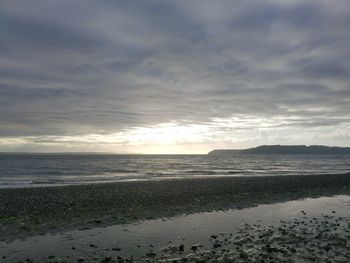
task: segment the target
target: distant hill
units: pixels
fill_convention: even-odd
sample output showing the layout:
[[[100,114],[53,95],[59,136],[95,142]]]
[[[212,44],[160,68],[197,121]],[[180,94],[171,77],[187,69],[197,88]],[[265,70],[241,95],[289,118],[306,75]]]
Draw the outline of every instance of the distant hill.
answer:
[[[326,146],[314,145],[310,146],[300,145],[264,145],[253,148],[239,150],[223,149],[214,150],[208,153],[210,155],[224,155],[245,154],[350,154],[350,147],[338,147]]]

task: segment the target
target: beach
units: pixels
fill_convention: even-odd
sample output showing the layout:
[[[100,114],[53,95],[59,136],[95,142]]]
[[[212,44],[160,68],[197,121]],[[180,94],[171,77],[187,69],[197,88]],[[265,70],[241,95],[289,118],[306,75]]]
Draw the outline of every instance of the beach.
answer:
[[[75,230],[88,230],[116,225],[128,225],[134,223],[161,218],[170,218],[198,213],[217,211],[224,211],[228,209],[240,210],[261,205],[281,203],[293,200],[302,200],[306,198],[315,198],[338,195],[350,195],[350,174],[334,174],[332,175],[241,177],[178,179],[112,183],[55,187],[44,187],[0,190],[0,220],[2,242],[8,242],[37,235],[54,234]],[[208,253],[198,248],[198,254],[192,258],[194,262],[200,257],[208,257]],[[156,261],[163,260],[164,256],[155,253],[147,260]],[[344,227],[348,231],[348,217],[342,217],[339,227]],[[232,251],[227,253],[222,252],[222,258],[237,256]],[[254,233],[261,230],[253,227],[245,233]],[[268,230],[269,235],[277,230],[273,228]],[[108,262],[118,261],[118,258],[110,258]],[[95,260],[103,260],[106,258],[101,255]],[[255,248],[255,240],[251,245]],[[81,251],[82,257],[86,251]],[[316,224],[311,226],[317,229]],[[55,262],[53,257],[50,262]]]
[[[308,197],[328,196],[336,194],[348,193],[350,186],[350,174],[336,175],[283,176],[259,177],[233,177],[184,179],[95,184],[74,186],[28,188],[20,189],[0,189],[1,208],[0,215],[2,225],[7,225],[2,237],[16,233],[29,233],[47,227],[53,230],[76,225],[91,225],[125,223],[146,219],[198,212],[209,211],[217,209],[250,207],[262,204],[298,199]]]
[[[350,0],[280,1],[243,0],[239,1],[143,1],[1,0],[0,8],[0,263],[171,263],[241,262],[248,263],[350,263]]]

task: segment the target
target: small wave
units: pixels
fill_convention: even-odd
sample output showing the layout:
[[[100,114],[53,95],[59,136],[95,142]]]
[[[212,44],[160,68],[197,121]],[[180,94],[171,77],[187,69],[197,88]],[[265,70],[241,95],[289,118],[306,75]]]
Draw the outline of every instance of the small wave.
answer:
[[[225,172],[222,174],[231,175],[240,174],[243,172],[241,171],[227,171],[229,172]]]
[[[41,156],[13,156],[10,161],[0,163],[0,188],[16,187],[51,186],[71,184],[81,184],[105,182],[112,182],[138,180],[160,180],[170,178],[184,178],[230,176],[263,176],[286,175],[333,174],[350,172],[350,155],[337,159],[321,156],[308,157],[307,161],[299,156],[280,156],[275,160],[262,155],[256,156],[248,156],[211,158],[205,155],[201,156],[161,156],[151,157],[142,155],[125,157],[115,156],[94,156],[93,161],[87,156],[80,156],[76,158],[69,156],[46,156],[44,162]]]
[[[215,175],[219,173],[221,173],[216,171],[210,170],[186,170],[188,171],[183,171],[183,174],[190,174],[188,175],[192,174],[194,175],[196,174],[211,175]]]
[[[33,181],[32,179],[32,184],[53,184],[62,183],[66,182],[64,180],[54,179],[46,179],[40,180],[34,179]]]

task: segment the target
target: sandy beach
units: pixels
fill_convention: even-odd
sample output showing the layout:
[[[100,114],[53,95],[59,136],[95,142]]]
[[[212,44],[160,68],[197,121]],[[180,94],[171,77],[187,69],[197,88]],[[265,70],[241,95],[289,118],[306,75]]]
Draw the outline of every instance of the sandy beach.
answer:
[[[75,230],[86,230],[116,225],[123,225],[160,218],[165,218],[202,212],[218,211],[228,209],[239,210],[264,204],[282,203],[287,201],[338,195],[350,195],[350,174],[345,174],[332,175],[290,176],[210,178],[128,182],[88,185],[15,189],[0,189],[0,216],[1,238],[3,242],[8,242],[37,235],[52,234]],[[199,258],[206,258],[205,262],[212,260],[217,260],[220,256],[222,262],[230,262],[226,259],[239,258],[245,262],[246,256],[241,250],[225,250],[217,254],[198,247],[194,250],[195,254],[184,259],[190,262],[198,262]],[[254,238],[250,241],[249,236],[262,231],[268,239],[274,239],[274,233],[282,230],[277,227],[262,229],[255,226],[248,226],[242,230],[251,245],[245,249],[261,250],[261,242],[258,249]],[[171,257],[166,249],[160,253],[152,253],[147,256],[147,260],[153,262],[167,260]],[[343,222],[339,225],[335,225],[339,231],[348,231],[348,217],[331,219]],[[101,257],[96,257],[96,262],[117,262],[118,258]],[[229,236],[222,236],[220,243],[215,249],[227,243]],[[319,224],[310,224],[308,228],[314,228],[313,233],[319,231]],[[258,252],[248,253],[249,257],[263,258]],[[182,248],[168,248],[174,252],[181,252]],[[294,225],[292,221],[282,228],[288,231],[290,224]],[[304,224],[297,224],[300,237],[304,235],[298,227]],[[283,257],[283,252],[277,252],[279,258]],[[305,232],[305,239],[309,238],[309,234]],[[47,262],[57,262],[52,258]],[[316,218],[323,222],[325,218]],[[81,251],[82,256],[87,251]],[[220,240],[215,238],[214,243]],[[345,257],[349,255],[340,253]],[[219,236],[219,232],[213,234]],[[77,262],[66,260],[65,262]]]

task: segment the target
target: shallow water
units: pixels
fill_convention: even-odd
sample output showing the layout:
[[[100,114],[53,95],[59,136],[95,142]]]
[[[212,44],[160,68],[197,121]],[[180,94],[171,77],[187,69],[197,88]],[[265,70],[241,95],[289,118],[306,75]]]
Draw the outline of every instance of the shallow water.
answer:
[[[225,176],[255,176],[278,175],[300,175],[345,173],[350,171],[350,155],[241,155],[231,156],[189,155],[0,155],[0,188],[20,187],[55,186],[60,185],[138,180],[157,180],[171,178],[183,178]]]
[[[0,258],[0,262],[14,262],[31,258],[38,262],[43,262],[51,255],[55,255],[55,258],[68,259],[73,261],[82,256],[89,261],[97,256],[128,256],[133,255],[137,257],[152,249],[157,251],[171,242],[176,245],[184,244],[187,249],[191,244],[199,243],[209,246],[209,238],[211,234],[226,233],[234,233],[243,223],[269,225],[278,223],[282,220],[300,219],[304,217],[301,211],[305,211],[307,217],[319,217],[323,215],[350,216],[350,196],[342,196],[333,197],[309,198],[303,200],[280,203],[239,210],[218,211],[192,214],[165,219],[149,220],[127,225],[118,225],[82,230],[77,230],[56,234],[50,234],[34,236],[24,239],[0,243],[0,255],[5,256],[5,260]],[[121,251],[111,250],[118,247]],[[73,245],[76,249],[72,250]]]

